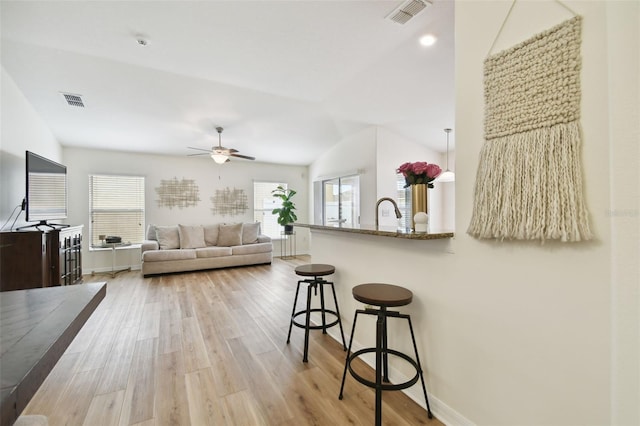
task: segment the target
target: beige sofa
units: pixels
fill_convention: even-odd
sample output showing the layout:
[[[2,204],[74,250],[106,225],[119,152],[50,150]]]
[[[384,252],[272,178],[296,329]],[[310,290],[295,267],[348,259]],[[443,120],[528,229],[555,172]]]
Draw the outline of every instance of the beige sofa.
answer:
[[[144,276],[167,273],[259,264],[270,264],[272,260],[272,245],[271,238],[260,234],[260,223],[238,223],[236,224],[218,224],[189,226],[185,225],[165,226],[150,225],[147,230],[146,240],[142,243],[142,272]]]

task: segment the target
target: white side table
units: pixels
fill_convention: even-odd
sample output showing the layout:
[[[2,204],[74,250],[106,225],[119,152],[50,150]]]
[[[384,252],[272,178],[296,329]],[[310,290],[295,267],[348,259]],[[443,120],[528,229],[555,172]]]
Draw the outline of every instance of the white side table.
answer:
[[[115,264],[116,260],[116,250],[121,249],[125,249],[129,248],[134,247],[131,243],[104,243],[100,245],[92,245],[91,247],[94,249],[111,249],[112,253],[111,255],[112,259],[111,271],[110,274],[113,279],[118,273],[127,271],[131,271],[131,267],[121,269],[117,269]]]
[[[280,243],[281,247],[281,259],[291,259],[296,258],[297,254],[296,249],[296,232],[294,231],[291,233],[286,233],[283,231],[280,232],[281,239]]]

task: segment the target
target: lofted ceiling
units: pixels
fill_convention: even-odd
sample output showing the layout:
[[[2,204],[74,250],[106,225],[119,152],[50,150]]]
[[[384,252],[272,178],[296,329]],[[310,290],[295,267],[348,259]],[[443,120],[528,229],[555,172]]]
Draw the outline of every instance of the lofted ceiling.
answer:
[[[454,126],[454,55],[453,0],[434,0],[432,5],[403,25],[384,18],[405,2],[393,0],[371,1],[292,0],[288,1],[1,1],[1,64],[64,147],[69,146],[188,156],[188,146],[210,148],[217,143],[216,125],[224,127],[221,143],[264,162],[306,165],[343,138],[370,125],[381,125],[401,136],[442,152],[446,149],[444,128]],[[82,95],[86,108],[68,106],[60,92]],[[435,46],[425,47],[417,43],[420,36],[429,32],[438,38]]]

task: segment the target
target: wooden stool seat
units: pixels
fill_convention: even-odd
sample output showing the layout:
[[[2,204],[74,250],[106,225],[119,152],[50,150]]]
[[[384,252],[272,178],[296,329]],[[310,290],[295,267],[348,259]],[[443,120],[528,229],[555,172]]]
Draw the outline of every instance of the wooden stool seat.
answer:
[[[335,267],[331,265],[325,264],[305,264],[295,268],[295,274],[302,276],[315,276],[313,277],[330,275],[335,272]]]
[[[352,294],[355,299],[363,303],[376,306],[394,307],[407,305],[412,302],[413,294],[410,290],[396,285],[377,283],[368,283],[355,286],[352,290]]]

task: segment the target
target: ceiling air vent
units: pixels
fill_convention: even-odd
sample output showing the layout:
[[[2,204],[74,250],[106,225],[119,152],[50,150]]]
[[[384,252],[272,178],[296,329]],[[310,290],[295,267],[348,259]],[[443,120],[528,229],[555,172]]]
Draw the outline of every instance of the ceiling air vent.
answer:
[[[65,99],[68,104],[68,105],[73,106],[84,108],[85,106],[82,99],[81,95],[66,93],[61,93]]]
[[[431,1],[427,0],[410,0],[405,2],[399,7],[390,13],[387,18],[397,23],[404,24],[424,10],[427,6],[431,4]]]

